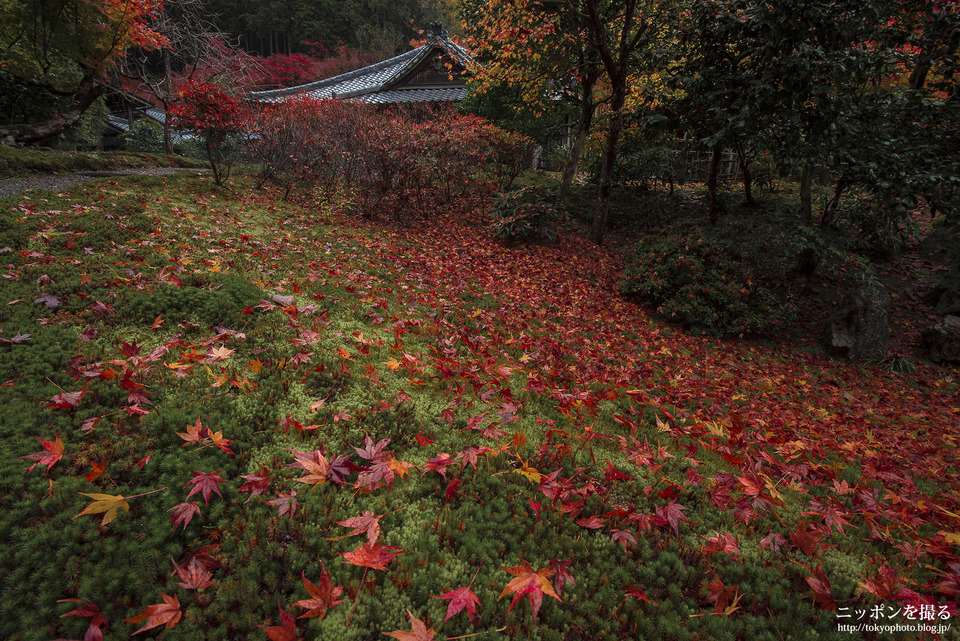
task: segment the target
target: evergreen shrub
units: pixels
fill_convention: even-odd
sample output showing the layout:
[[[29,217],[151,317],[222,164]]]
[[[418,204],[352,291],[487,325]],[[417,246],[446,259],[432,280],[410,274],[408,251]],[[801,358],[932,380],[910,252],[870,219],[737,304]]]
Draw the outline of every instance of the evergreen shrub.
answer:
[[[508,243],[520,241],[539,240],[551,241],[555,238],[558,216],[550,201],[550,196],[544,189],[537,187],[527,187],[521,189],[501,194],[494,202],[488,212],[489,223],[488,228],[490,235]]]
[[[791,319],[795,312],[792,302],[780,285],[785,279],[785,267],[745,237],[724,236],[722,232],[698,230],[688,232],[678,231],[661,237],[645,239],[634,245],[628,254],[620,286],[621,291],[655,307],[657,311],[686,328],[697,333],[740,336],[769,333]]]
[[[135,122],[131,128],[120,136],[124,149],[137,152],[161,152],[165,151],[163,128],[159,123],[149,118],[141,118]]]

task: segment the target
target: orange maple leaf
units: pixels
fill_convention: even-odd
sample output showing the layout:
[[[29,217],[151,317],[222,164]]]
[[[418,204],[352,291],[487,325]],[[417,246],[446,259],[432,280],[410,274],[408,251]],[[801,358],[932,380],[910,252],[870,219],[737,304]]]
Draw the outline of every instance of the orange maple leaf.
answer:
[[[208,435],[212,443],[224,452],[233,455],[234,453],[229,447],[233,440],[224,438],[222,431],[213,432],[208,429]]]
[[[186,426],[187,432],[185,433],[175,433],[186,442],[182,446],[183,448],[193,444],[197,444],[202,442],[206,439],[208,430],[201,425],[202,424],[199,415],[195,424]]]
[[[133,633],[135,635],[139,633],[165,624],[167,628],[172,628],[179,622],[181,615],[180,605],[177,596],[170,597],[161,593],[164,603],[160,604],[151,605],[144,609],[140,615],[123,620],[124,622],[139,623],[146,620],[146,624],[142,627]]]
[[[294,480],[314,486],[325,483],[330,467],[328,460],[320,450],[314,450],[307,452],[292,449],[288,449],[295,455],[296,462],[286,466],[305,470],[307,475]]]
[[[85,475],[84,479],[88,481],[92,481],[102,475],[108,465],[104,457],[100,463],[95,462],[91,461],[92,471]]]
[[[508,583],[499,596],[498,601],[508,594],[515,594],[507,613],[507,615],[522,596],[529,596],[534,617],[536,620],[545,593],[561,602],[560,598],[556,593],[548,578],[554,573],[554,569],[548,567],[534,571],[529,563],[521,558],[521,565],[503,569],[516,577]]]
[[[433,641],[435,634],[434,628],[426,628],[426,625],[412,614],[408,609],[407,614],[411,621],[412,627],[411,632],[403,631],[384,632],[383,635],[392,637],[401,641]]]

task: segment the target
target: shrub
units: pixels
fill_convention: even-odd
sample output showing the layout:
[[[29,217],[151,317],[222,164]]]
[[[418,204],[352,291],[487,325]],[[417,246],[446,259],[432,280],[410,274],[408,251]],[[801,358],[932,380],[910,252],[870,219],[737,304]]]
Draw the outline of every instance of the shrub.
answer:
[[[171,108],[169,112],[173,124],[176,128],[197,134],[202,138],[214,178],[215,184],[220,185],[229,177],[230,169],[238,157],[231,152],[230,138],[245,132],[248,115],[241,102],[216,85],[202,80],[188,82],[180,92],[181,102]]]
[[[529,187],[501,194],[488,211],[490,235],[506,242],[527,241],[536,239],[552,241],[556,232],[557,214],[550,202],[550,196],[544,189],[537,187]]]
[[[718,231],[709,235],[700,229],[692,232],[645,240],[636,244],[628,257],[620,287],[623,293],[637,296],[641,301],[656,306],[657,310],[684,327],[699,333],[741,336],[767,333],[790,319],[795,311],[788,297],[778,289],[778,284],[785,276],[783,267],[763,253],[765,248],[751,245],[749,241],[724,237]]]
[[[161,152],[165,150],[163,130],[159,123],[149,118],[141,118],[135,122],[131,128],[120,136],[124,149],[137,152]]]
[[[319,187],[327,195],[343,192],[353,197],[353,207],[367,217],[383,213],[389,216],[412,212],[426,213],[439,203],[450,204],[453,199],[487,192],[492,182],[509,183],[522,170],[528,139],[501,131],[483,119],[446,110],[416,114],[410,111],[379,111],[368,105],[298,98],[283,103],[263,106],[253,118],[253,134],[249,140],[252,154],[263,163],[262,178],[280,184],[288,197],[295,187],[307,192]]]

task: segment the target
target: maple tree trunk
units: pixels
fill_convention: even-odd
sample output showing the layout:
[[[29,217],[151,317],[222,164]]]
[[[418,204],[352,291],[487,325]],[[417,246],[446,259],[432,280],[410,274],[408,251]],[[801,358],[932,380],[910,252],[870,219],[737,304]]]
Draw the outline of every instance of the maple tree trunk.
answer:
[[[583,104],[577,134],[571,146],[557,191],[555,199],[555,206],[559,207],[565,199],[577,170],[582,149],[590,130],[595,109],[593,102],[593,88],[595,84],[595,78],[589,76],[584,78],[583,85]]]
[[[46,143],[57,137],[78,121],[95,100],[103,94],[103,87],[95,85],[85,92],[76,96],[73,106],[64,112],[55,115],[47,121],[40,123],[29,123],[12,125],[5,127],[0,127],[0,141],[11,139],[15,144],[30,145]]]
[[[602,245],[609,212],[609,204],[615,163],[619,138],[622,132],[623,124],[623,116],[622,111],[625,101],[626,91],[625,87],[614,87],[612,99],[610,122],[607,133],[607,138],[603,154],[598,193],[590,237],[595,244]]]
[[[716,223],[719,217],[719,204],[717,192],[717,186],[720,163],[722,155],[722,148],[720,144],[716,144],[712,149],[710,162],[708,170],[707,183],[709,206],[709,218],[711,223]]]

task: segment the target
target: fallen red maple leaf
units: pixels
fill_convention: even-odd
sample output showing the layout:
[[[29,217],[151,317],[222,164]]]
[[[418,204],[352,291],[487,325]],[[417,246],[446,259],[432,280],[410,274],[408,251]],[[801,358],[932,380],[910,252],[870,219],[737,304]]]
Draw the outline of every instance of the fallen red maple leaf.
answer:
[[[718,552],[723,552],[732,557],[739,560],[740,556],[739,546],[736,536],[730,533],[720,533],[715,530],[712,537],[704,536],[708,543],[702,547],[703,553],[710,554]]]
[[[815,602],[824,610],[831,611],[837,610],[837,606],[833,599],[830,587],[830,582],[818,567],[818,577],[806,577],[806,581],[812,590]]]
[[[476,612],[476,608],[479,603],[479,599],[475,593],[468,587],[464,586],[438,596],[431,596],[431,598],[450,600],[444,622],[448,620],[465,609],[472,623]]]
[[[383,515],[378,516],[369,511],[363,510],[360,516],[352,517],[342,521],[333,521],[340,526],[354,528],[345,536],[352,536],[358,534],[365,533],[369,544],[373,545],[379,537],[380,531],[379,520]]]
[[[444,452],[438,452],[438,456],[429,460],[425,463],[423,475],[430,471],[434,471],[440,474],[445,480],[446,476],[446,469],[453,461],[448,453]]]
[[[620,587],[624,589],[627,596],[633,596],[648,603],[652,603],[651,601],[645,593],[642,586],[637,584],[625,584]]]
[[[292,608],[288,614],[278,604],[278,609],[280,614],[281,626],[257,626],[263,628],[268,638],[272,641],[299,641],[300,638],[297,632],[295,619],[292,615]]]
[[[186,498],[188,499],[193,495],[199,492],[205,501],[205,505],[209,505],[209,501],[210,495],[215,491],[222,499],[222,495],[219,489],[219,483],[226,482],[219,475],[220,470],[209,473],[194,471],[195,477],[186,483],[184,487],[193,486]]]
[[[195,557],[191,557],[189,564],[185,567],[180,566],[174,561],[174,569],[177,575],[181,580],[177,586],[192,590],[198,590],[213,586],[211,574],[206,566],[198,561]]]
[[[251,494],[247,502],[254,496],[263,494],[270,487],[270,472],[261,462],[257,473],[248,475],[243,475],[240,477],[248,481],[237,490],[240,492],[250,492]]]
[[[515,594],[507,613],[507,615],[522,596],[528,596],[534,617],[536,619],[543,600],[543,595],[546,594],[560,601],[560,597],[556,593],[548,578],[556,572],[551,568],[544,568],[534,571],[529,563],[521,558],[521,565],[502,569],[516,577],[509,582],[498,597],[498,601],[508,594]]]
[[[308,474],[295,480],[303,483],[314,486],[325,483],[328,478],[330,471],[330,464],[321,450],[313,450],[306,452],[290,449],[297,461],[286,466],[298,469],[304,469]]]
[[[790,532],[790,540],[792,544],[798,548],[808,556],[813,557],[817,557],[824,546],[820,543],[824,533],[812,527],[808,527],[806,523],[800,522],[796,530]]]
[[[679,534],[678,528],[681,521],[685,521],[689,523],[689,521],[683,513],[686,507],[679,504],[673,499],[668,505],[656,507],[656,516],[651,520],[658,525],[670,525],[677,535]]]
[[[170,597],[161,593],[164,603],[160,604],[151,605],[144,609],[140,615],[123,620],[124,622],[139,623],[146,620],[146,624],[132,634],[136,635],[141,632],[164,625],[169,629],[174,627],[179,621],[182,615],[179,602],[176,596]]]
[[[555,573],[556,592],[558,596],[562,596],[563,590],[566,584],[577,585],[569,568],[573,561],[567,560],[559,561],[551,558],[550,563],[550,567]]]
[[[482,565],[482,560],[468,586],[461,587],[438,596],[430,596],[430,598],[442,599],[450,601],[444,623],[460,612],[466,609],[469,619],[473,622],[477,607],[480,603],[478,597],[471,589],[474,581]]]
[[[296,498],[297,494],[294,490],[287,494],[279,492],[277,498],[266,502],[278,508],[278,516],[282,516],[287,513],[292,518],[298,505],[298,502]]]
[[[57,602],[62,603],[68,602],[75,603],[81,603],[80,607],[61,615],[61,617],[74,616],[84,617],[90,620],[84,636],[83,641],[101,641],[103,637],[101,628],[108,622],[98,606],[88,601],[83,601],[79,599],[62,599]]]
[[[377,542],[373,544],[366,544],[359,546],[352,552],[341,553],[347,563],[362,567],[378,570],[386,570],[386,565],[404,550],[395,546],[383,546]]]
[[[334,587],[321,561],[321,573],[316,585],[306,579],[305,573],[301,573],[304,586],[312,598],[295,602],[294,606],[309,610],[297,618],[317,618],[321,621],[325,616],[327,610],[345,601],[338,598],[344,590],[342,586]]]
[[[91,462],[92,471],[85,475],[84,479],[91,482],[103,474],[107,466],[107,463],[104,457],[100,463]]]
[[[229,449],[229,445],[233,442],[231,439],[227,439],[223,437],[222,430],[214,432],[208,430],[208,435],[212,443],[221,450],[227,454],[234,455],[233,451]]]
[[[167,511],[173,512],[169,520],[174,523],[175,529],[182,524],[184,530],[194,515],[200,515],[200,510],[196,501],[192,502],[186,502],[179,504]]]
[[[207,428],[201,425],[200,417],[198,416],[196,423],[187,425],[185,433],[175,433],[186,442],[182,444],[182,447],[200,443],[206,440],[208,432]]]
[[[66,392],[56,395],[50,399],[50,403],[46,406],[58,409],[68,409],[73,407],[86,395],[86,380],[84,386],[80,391],[67,393]]]
[[[54,465],[61,460],[64,450],[64,444],[59,436],[55,436],[55,441],[48,441],[38,437],[44,449],[42,451],[19,457],[26,459],[36,461],[24,471],[29,472],[39,465],[47,465],[46,471],[49,472]]]

